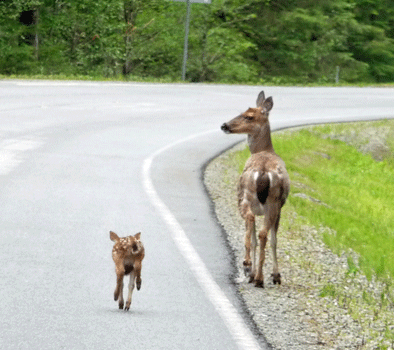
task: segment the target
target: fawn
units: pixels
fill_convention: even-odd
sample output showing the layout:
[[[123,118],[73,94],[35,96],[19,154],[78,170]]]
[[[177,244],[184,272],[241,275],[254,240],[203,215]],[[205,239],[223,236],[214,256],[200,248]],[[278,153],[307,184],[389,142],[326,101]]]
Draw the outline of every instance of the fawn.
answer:
[[[121,238],[114,232],[110,231],[110,239],[115,242],[112,252],[112,257],[114,261],[117,278],[116,288],[114,294],[114,299],[116,302],[119,298],[119,309],[123,309],[124,305],[123,294],[123,280],[125,275],[130,275],[128,299],[124,308],[127,312],[130,308],[133,290],[136,283],[137,290],[140,290],[141,284],[141,273],[142,261],[145,255],[144,247],[140,239],[141,233],[138,233],[133,236],[121,237]]]

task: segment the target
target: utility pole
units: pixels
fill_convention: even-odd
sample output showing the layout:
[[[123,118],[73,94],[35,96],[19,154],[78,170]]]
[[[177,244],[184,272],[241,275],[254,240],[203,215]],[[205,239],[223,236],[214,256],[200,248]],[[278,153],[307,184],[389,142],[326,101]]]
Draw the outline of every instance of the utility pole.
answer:
[[[340,70],[340,66],[336,66],[336,70],[335,83],[338,84],[339,82],[339,76]]]
[[[186,75],[186,67],[188,51],[188,40],[190,21],[190,9],[191,7],[190,0],[186,0],[187,6],[186,19],[185,26],[185,30],[184,47],[183,54],[182,73],[182,80],[185,81]]]
[[[188,39],[189,33],[190,19],[191,7],[191,3],[201,3],[210,4],[212,0],[173,0],[175,1],[186,2],[187,8],[186,14],[185,29],[184,49],[183,52],[182,73],[182,80],[185,81],[186,77],[186,69],[188,53]]]

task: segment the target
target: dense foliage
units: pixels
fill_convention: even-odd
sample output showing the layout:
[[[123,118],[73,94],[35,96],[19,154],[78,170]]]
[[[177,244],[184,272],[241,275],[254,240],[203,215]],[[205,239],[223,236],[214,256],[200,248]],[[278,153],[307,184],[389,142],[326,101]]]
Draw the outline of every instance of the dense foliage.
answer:
[[[394,0],[212,0],[211,4],[192,4],[187,75],[189,81],[206,81],[268,83],[285,83],[334,82],[336,78],[343,82],[394,82]],[[0,0],[0,74],[86,75],[104,77],[132,76],[179,79],[181,73],[186,3],[163,0]]]

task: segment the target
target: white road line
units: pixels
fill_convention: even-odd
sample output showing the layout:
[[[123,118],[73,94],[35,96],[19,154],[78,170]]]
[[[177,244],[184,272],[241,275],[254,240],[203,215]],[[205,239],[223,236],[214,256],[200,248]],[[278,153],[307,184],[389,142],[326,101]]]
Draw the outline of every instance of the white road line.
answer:
[[[160,149],[144,160],[142,172],[144,188],[154,206],[169,227],[171,236],[177,247],[185,259],[205,293],[223,320],[240,349],[261,349],[253,334],[247,326],[238,312],[214,280],[201,258],[195,249],[181,226],[172,213],[160,198],[157,193],[154,187],[151,179],[150,172],[153,160],[162,153],[178,145],[208,134],[221,131],[215,130],[212,130],[201,133],[192,135],[186,138],[179,140]]]

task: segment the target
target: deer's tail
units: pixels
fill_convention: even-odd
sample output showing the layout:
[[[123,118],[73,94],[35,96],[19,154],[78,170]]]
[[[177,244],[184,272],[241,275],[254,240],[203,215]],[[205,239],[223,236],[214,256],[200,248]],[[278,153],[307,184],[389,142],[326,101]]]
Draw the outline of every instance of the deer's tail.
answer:
[[[271,177],[269,173],[259,173],[256,177],[256,190],[257,196],[261,204],[265,204],[267,198],[269,193],[269,191],[271,184]]]

